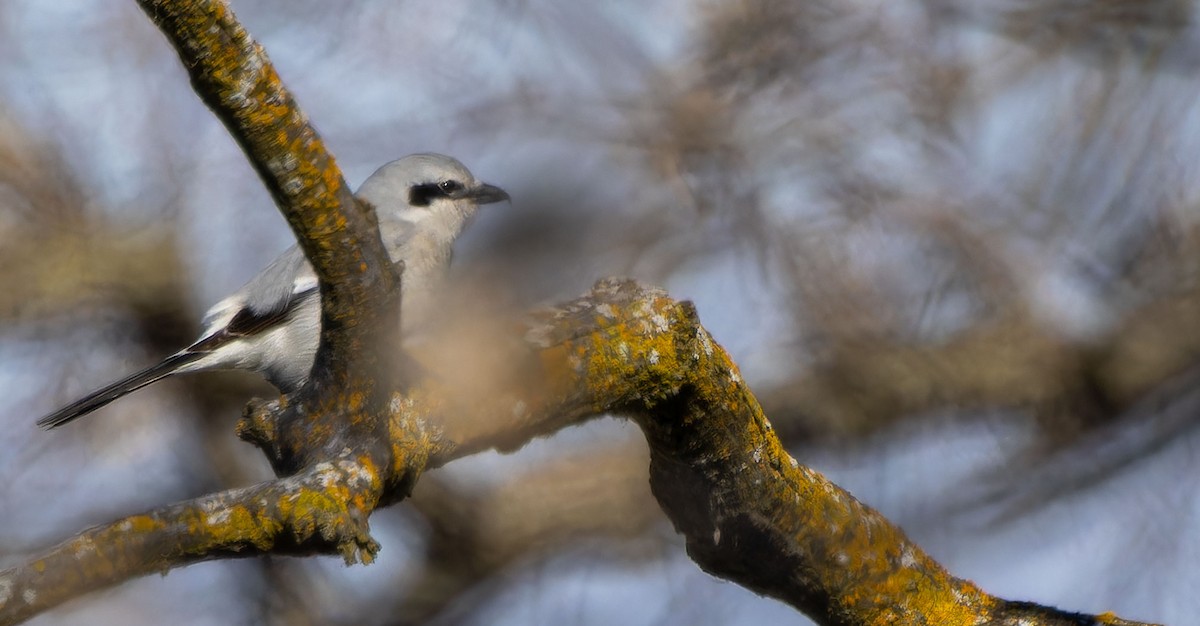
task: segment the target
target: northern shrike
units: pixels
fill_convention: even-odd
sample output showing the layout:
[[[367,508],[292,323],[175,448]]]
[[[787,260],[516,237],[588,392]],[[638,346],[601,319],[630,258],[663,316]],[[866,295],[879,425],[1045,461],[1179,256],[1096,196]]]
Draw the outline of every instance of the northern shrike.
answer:
[[[320,330],[320,301],[316,275],[300,248],[293,245],[239,290],[210,308],[204,317],[204,330],[196,341],[157,364],[100,389],[38,420],[40,427],[54,428],[87,414],[139,388],[174,374],[223,369],[244,369],[259,372],[284,393],[298,389],[308,377],[318,347]],[[392,261],[405,261],[401,299],[406,327],[411,313],[420,318],[450,263],[453,242],[473,218],[479,206],[510,199],[501,188],[478,181],[458,160],[438,154],[414,154],[386,164],[373,173],[360,187],[356,196],[374,206],[382,239]]]

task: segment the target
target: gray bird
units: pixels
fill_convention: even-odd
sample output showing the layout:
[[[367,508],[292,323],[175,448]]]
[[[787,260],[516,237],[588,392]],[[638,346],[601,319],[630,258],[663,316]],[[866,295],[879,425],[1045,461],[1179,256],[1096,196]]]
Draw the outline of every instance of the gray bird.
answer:
[[[259,372],[285,394],[300,387],[308,377],[318,347],[320,328],[320,300],[316,275],[300,248],[293,245],[238,291],[214,305],[204,316],[204,331],[195,342],[156,364],[94,392],[38,420],[38,425],[48,429],[68,423],[146,385],[175,374],[222,369],[244,369]],[[360,187],[356,197],[375,206],[382,240],[393,262],[403,260],[402,301],[405,330],[413,326],[409,320],[428,315],[431,300],[449,265],[455,239],[472,220],[480,205],[509,200],[508,194],[498,187],[480,182],[456,159],[437,154],[414,154],[386,164],[373,173]]]

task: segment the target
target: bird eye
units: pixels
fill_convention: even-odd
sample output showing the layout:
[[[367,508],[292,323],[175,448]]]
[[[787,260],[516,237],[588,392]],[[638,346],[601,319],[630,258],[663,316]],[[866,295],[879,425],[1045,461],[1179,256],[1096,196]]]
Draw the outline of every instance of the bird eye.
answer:
[[[409,202],[412,206],[427,207],[434,200],[438,198],[448,198],[455,199],[463,196],[466,188],[462,183],[454,180],[445,180],[437,183],[432,182],[413,185],[409,190]]]

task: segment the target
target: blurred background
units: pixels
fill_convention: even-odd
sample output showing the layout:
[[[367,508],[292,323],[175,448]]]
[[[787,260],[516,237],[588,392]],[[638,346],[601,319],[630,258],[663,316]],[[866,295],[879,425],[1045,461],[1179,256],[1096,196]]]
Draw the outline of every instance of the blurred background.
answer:
[[[515,202],[487,208],[457,250],[456,283],[508,309],[571,299],[604,275],[629,275],[696,302],[703,323],[734,356],[792,454],[881,511],[955,573],[1000,596],[1165,623],[1194,621],[1200,536],[1195,475],[1200,459],[1200,37],[1196,3],[1182,0],[809,0],[552,2],[238,0],[233,8],[263,45],[355,186],[382,162],[429,149],[458,156],[482,179],[508,188]],[[190,341],[207,306],[243,283],[293,240],[235,143],[194,95],[175,55],[131,0],[1,1],[0,12],[0,566],[117,516],[271,477],[263,456],[232,433],[246,399],[271,390],[251,375],[213,374],[163,381],[63,430],[38,432],[35,418]],[[645,447],[634,425],[606,418],[533,443],[512,455],[482,454],[425,475],[410,502],[374,514],[371,528],[384,547],[375,566],[346,568],[339,559],[263,558],[196,565],[85,597],[32,621],[36,624],[809,624],[789,607],[708,576],[695,566],[648,492]]]

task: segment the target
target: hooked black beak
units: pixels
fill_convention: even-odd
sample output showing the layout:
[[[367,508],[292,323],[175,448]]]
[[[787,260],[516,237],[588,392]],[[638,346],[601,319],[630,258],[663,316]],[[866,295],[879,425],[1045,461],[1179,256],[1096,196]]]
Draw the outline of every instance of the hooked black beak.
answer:
[[[470,190],[467,196],[477,204],[481,205],[511,200],[509,194],[499,187],[485,183],[480,183],[479,185]]]

